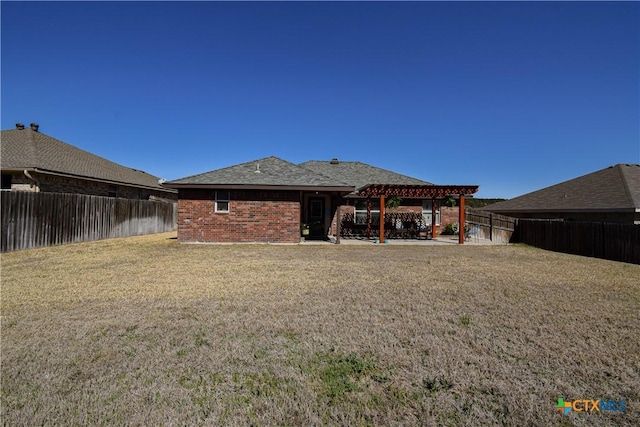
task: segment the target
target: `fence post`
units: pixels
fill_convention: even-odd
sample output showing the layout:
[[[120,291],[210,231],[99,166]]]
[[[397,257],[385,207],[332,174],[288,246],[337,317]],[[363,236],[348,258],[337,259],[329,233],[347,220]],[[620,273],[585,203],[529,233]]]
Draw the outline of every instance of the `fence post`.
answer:
[[[493,213],[491,212],[489,213],[490,225],[490,241],[493,241],[493,222],[494,218],[493,217]]]

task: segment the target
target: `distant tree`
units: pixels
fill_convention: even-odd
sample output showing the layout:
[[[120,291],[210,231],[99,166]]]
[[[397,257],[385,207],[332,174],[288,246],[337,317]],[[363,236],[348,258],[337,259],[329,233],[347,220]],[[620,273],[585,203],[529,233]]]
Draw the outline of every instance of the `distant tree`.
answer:
[[[386,200],[385,204],[385,208],[391,209],[395,209],[399,207],[401,203],[402,199],[400,197],[396,196],[391,196]]]
[[[452,207],[456,206],[457,203],[455,198],[453,196],[449,195],[450,196],[447,196],[443,202],[444,205],[447,206]]]
[[[495,203],[506,200],[507,199],[495,198],[476,198],[470,197],[465,200],[465,205],[468,207],[477,209],[483,207],[488,206]]]

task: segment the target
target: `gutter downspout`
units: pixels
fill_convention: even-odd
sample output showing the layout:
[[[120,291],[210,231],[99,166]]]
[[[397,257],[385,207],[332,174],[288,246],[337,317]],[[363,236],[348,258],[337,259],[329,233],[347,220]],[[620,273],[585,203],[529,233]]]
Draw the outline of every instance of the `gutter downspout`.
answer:
[[[26,177],[36,183],[36,190],[34,191],[39,192],[40,190],[40,182],[35,178],[30,175],[29,171],[25,169],[23,172]]]

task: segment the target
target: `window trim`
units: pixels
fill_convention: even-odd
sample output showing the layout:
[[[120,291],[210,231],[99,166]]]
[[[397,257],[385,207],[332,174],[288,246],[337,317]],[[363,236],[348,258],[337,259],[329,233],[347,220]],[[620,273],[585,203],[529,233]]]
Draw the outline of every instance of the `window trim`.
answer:
[[[366,207],[367,199],[355,199],[354,204],[354,224],[366,224],[366,217],[367,209]],[[380,205],[379,207],[380,200],[376,198],[371,199],[372,204],[371,213],[371,223],[376,223],[373,218],[377,215],[379,222],[380,212]],[[358,213],[364,213],[364,218],[365,218],[363,222],[358,222]],[[358,209],[358,201],[362,201],[366,204],[364,209]]]
[[[220,191],[216,190],[215,193],[215,212],[218,213],[229,213],[230,209],[230,192],[228,191],[222,190]],[[219,204],[221,203],[226,203],[226,209],[221,209],[220,205]],[[226,198],[219,197],[223,194],[219,195],[219,193],[226,193]]]
[[[429,227],[432,223],[432,220],[427,218],[427,213],[430,219],[432,213],[432,209],[431,205],[432,201],[431,199],[422,199],[422,215],[425,221]],[[436,199],[436,226],[441,226],[441,207],[440,202]]]

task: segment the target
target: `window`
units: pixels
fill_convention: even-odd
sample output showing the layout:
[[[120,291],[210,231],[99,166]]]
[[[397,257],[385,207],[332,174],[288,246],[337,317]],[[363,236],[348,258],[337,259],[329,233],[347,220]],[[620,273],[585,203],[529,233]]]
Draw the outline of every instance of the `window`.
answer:
[[[12,185],[12,176],[9,174],[2,174],[1,177],[1,189],[4,190],[10,190]]]
[[[432,200],[423,200],[422,207],[423,212],[422,213],[427,226],[432,224]],[[440,209],[439,202],[436,201],[436,225],[440,225]]]
[[[215,212],[229,212],[229,201],[230,199],[228,191],[215,191]]]
[[[322,200],[311,200],[310,203],[310,217],[311,219],[315,219],[322,218],[323,203]]]
[[[354,204],[355,208],[355,224],[367,224],[367,199],[356,199]],[[380,206],[379,199],[371,199],[371,224],[379,223],[380,211]]]
[[[117,187],[115,186],[109,186],[108,191],[108,197],[117,197]]]

